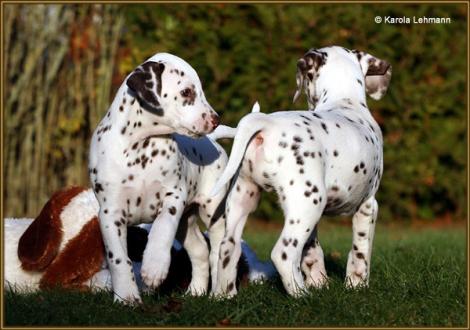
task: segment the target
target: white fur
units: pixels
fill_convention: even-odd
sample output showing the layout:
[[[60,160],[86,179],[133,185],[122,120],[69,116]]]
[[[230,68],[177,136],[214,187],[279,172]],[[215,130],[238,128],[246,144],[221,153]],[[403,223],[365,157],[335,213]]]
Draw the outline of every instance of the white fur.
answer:
[[[5,267],[4,270],[4,289],[11,289],[23,291],[30,291],[37,290],[39,286],[39,282],[41,277],[41,273],[35,272],[25,272],[21,267],[21,263],[18,257],[17,248],[18,250],[18,243],[21,236],[34,219],[25,218],[19,219],[6,218],[4,221],[4,263]]]
[[[66,230],[63,231],[64,235],[59,248],[61,251],[69,241],[79,233],[85,224],[98,214],[99,209],[99,205],[92,189],[88,189],[80,193],[73,198],[67,206],[66,205],[60,215],[62,225]]]

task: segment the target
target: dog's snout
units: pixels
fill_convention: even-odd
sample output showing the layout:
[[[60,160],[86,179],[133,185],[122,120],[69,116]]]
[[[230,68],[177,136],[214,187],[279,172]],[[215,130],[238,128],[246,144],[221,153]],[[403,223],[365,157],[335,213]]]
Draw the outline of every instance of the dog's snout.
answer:
[[[211,123],[214,129],[220,124],[220,120],[219,116],[214,114],[214,115],[211,116]]]

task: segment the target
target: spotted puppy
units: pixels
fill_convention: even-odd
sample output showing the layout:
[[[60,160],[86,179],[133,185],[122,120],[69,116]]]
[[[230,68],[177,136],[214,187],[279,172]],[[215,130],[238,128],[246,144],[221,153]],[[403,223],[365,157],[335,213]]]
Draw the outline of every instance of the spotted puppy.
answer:
[[[227,199],[226,212],[226,234],[221,244],[216,294],[230,296],[236,294],[234,283],[236,265],[240,252],[240,239],[248,214],[256,208],[261,189],[276,192],[285,216],[285,223],[282,233],[270,255],[289,294],[300,295],[307,286],[322,287],[327,280],[322,251],[317,238],[316,225],[322,215],[353,215],[353,245],[348,257],[346,280],[348,286],[355,287],[368,282],[372,244],[378,205],[374,196],[379,186],[383,167],[381,130],[369,111],[366,102],[366,93],[375,99],[381,98],[388,86],[391,76],[391,67],[387,62],[365,53],[334,46],[308,51],[298,62],[297,85],[298,89],[294,101],[303,88],[308,98],[310,111],[275,112],[271,114],[255,113],[247,115],[240,121],[228,164],[213,191],[219,191],[240,169]]]
[[[209,278],[208,248],[196,222],[197,214],[209,228],[210,243],[214,247],[218,247],[224,231],[223,221],[216,222],[215,210],[225,193],[209,198],[209,192],[226,164],[227,157],[223,149],[214,141],[203,136],[213,131],[219,123],[219,118],[206,100],[197,72],[186,62],[172,54],[158,53],[134,70],[125,80],[119,89],[108,111],[93,134],[90,151],[89,164],[90,179],[99,204],[99,221],[111,274],[115,300],[127,303],[140,302],[140,296],[127,252],[126,241],[127,225],[155,222],[149,234],[149,242],[144,252],[141,273],[143,281],[149,288],[156,288],[166,278],[170,263],[170,250],[180,222],[185,235],[184,244],[192,263],[192,280],[189,287],[190,294],[201,294],[206,292]],[[216,248],[210,257],[213,263],[217,262]],[[212,267],[212,273],[215,279],[217,267]]]

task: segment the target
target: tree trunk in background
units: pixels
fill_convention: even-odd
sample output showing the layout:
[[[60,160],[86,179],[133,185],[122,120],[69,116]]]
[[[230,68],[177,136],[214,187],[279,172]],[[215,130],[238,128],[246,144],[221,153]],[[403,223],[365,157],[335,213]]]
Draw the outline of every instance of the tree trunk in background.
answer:
[[[68,185],[88,185],[87,161],[89,144],[92,131],[109,105],[111,93],[111,84],[117,49],[124,20],[117,7],[112,5],[12,5],[4,5],[4,97],[3,101],[4,119],[4,161],[3,166],[4,200],[4,216],[36,216],[51,193]]]

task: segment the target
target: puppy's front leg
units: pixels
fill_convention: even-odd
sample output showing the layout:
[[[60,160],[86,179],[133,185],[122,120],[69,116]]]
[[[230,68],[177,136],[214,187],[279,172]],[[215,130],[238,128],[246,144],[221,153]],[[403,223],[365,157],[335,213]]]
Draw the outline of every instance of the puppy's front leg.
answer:
[[[160,213],[157,217],[153,224],[148,237],[148,242],[144,251],[141,272],[143,282],[150,288],[157,288],[166,278],[169,270],[171,259],[171,248],[175,237],[179,222],[184,209],[184,202],[186,199],[186,194],[168,192],[163,201]]]
[[[127,234],[126,220],[121,217],[121,210],[117,208],[113,209],[106,205],[100,207],[99,217],[100,227],[106,251],[106,256],[111,276],[114,294],[114,301],[122,302],[128,304],[141,303],[141,299],[132,269],[132,264],[127,254],[126,238]],[[109,205],[120,205],[120,203],[109,203]]]

